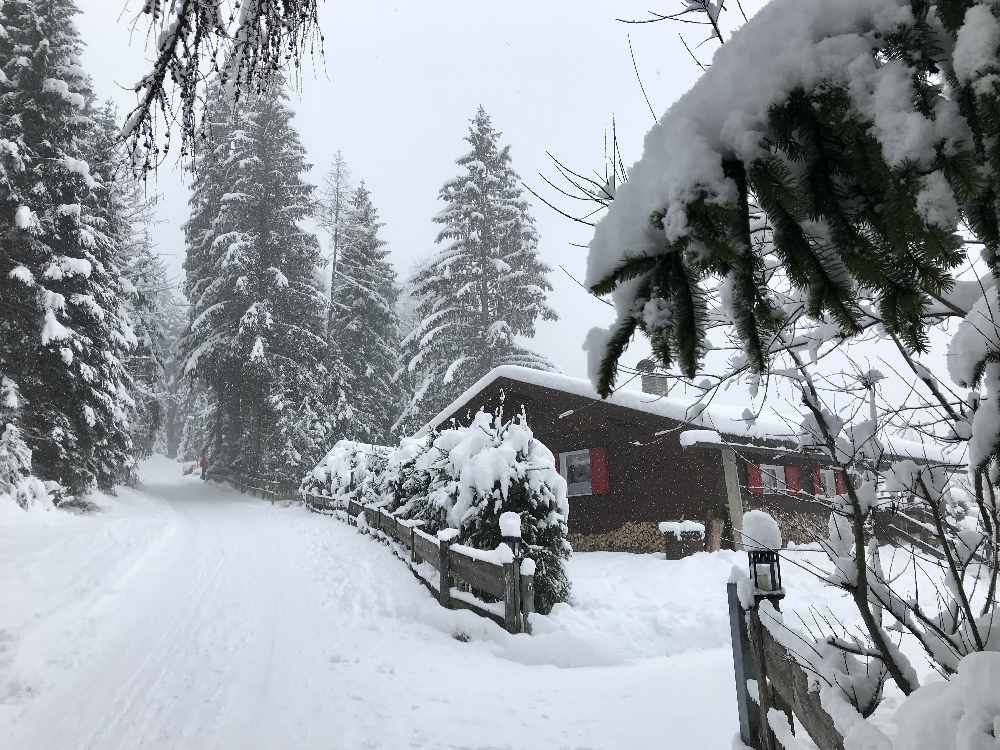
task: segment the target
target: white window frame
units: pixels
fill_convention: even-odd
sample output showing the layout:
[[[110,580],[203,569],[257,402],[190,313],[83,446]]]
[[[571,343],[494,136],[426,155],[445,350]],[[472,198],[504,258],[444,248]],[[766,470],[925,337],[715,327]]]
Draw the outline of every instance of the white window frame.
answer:
[[[567,482],[567,496],[572,497],[591,496],[593,493],[592,476],[587,482],[579,482],[571,484],[569,480],[569,465],[571,460],[580,457],[586,457],[588,467],[592,470],[591,463],[591,454],[589,449],[583,449],[574,451],[560,452],[559,457],[559,469],[560,473]]]
[[[764,495],[781,495],[787,493],[787,479],[784,465],[770,465],[762,464],[760,467],[762,491]]]

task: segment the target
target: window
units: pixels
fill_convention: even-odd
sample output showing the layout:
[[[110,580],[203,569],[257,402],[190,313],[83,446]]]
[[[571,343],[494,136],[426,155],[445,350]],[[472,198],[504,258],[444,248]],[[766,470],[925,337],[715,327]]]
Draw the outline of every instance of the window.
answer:
[[[567,493],[569,497],[609,494],[609,486],[608,453],[606,448],[591,448],[559,453],[559,470],[567,483]]]
[[[822,494],[827,497],[832,497],[838,494],[836,478],[836,472],[832,469],[821,469],[820,473]]]
[[[560,472],[568,484],[568,497],[592,495],[592,487],[591,454],[590,450],[580,450],[560,453]]]
[[[787,490],[785,467],[777,465],[761,465],[760,469],[763,489],[763,494],[768,495],[786,494]]]

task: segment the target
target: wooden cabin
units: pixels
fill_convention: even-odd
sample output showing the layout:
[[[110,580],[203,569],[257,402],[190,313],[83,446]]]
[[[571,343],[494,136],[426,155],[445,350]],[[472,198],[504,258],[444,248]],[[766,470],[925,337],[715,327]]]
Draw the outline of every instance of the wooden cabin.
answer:
[[[478,409],[494,410],[501,405],[509,416],[523,409],[534,434],[552,451],[569,490],[571,540],[577,550],[660,551],[664,542],[658,526],[661,522],[691,520],[706,525],[705,548],[739,547],[742,514],[751,508],[765,508],[777,518],[788,541],[808,541],[826,521],[830,511],[816,497],[843,491],[845,479],[825,466],[820,457],[801,453],[788,425],[748,420],[717,407],[699,412],[659,394],[623,389],[602,401],[587,380],[511,366],[492,370],[430,422],[431,427],[446,426],[452,419],[466,424]]]

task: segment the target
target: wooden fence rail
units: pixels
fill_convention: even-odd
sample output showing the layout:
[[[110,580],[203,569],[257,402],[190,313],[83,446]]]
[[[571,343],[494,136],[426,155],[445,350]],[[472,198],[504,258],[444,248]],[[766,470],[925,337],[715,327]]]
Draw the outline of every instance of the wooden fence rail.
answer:
[[[241,492],[266,499],[272,503],[294,501],[298,499],[296,488],[280,481],[268,479],[260,476],[239,476],[226,469],[220,468],[211,468],[208,473],[208,478],[213,481],[228,484]]]
[[[761,621],[757,606],[746,612],[739,600],[735,582],[727,585],[730,615],[740,734],[743,743],[756,750],[779,750],[782,746],[775,738],[767,720],[768,709],[777,709],[795,717],[819,750],[844,750],[844,740],[832,718],[822,705],[818,691],[810,689],[809,674],[786,647],[777,642],[769,630]],[[752,694],[751,683],[756,689]]]
[[[494,554],[453,543],[447,536],[437,537],[422,531],[420,522],[398,519],[384,509],[351,501],[345,505],[330,497],[303,491],[301,495],[309,509],[319,512],[343,511],[352,525],[357,525],[362,517],[367,526],[381,533],[397,544],[419,580],[427,587],[442,606],[452,609],[465,609],[492,620],[511,633],[530,633],[530,615],[534,610],[534,582],[533,567],[525,566],[525,559],[518,553],[511,560],[501,562]],[[491,603],[476,596],[473,592],[498,600]]]

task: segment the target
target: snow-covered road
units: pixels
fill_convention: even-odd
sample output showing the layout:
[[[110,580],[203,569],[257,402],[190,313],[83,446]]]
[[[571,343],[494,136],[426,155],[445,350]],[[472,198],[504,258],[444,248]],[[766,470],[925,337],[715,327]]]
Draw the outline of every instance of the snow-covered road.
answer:
[[[101,514],[83,517],[59,513],[35,514],[29,523],[0,514],[0,747],[17,749],[136,748],[725,748],[736,724],[721,586],[731,561],[720,557],[709,575],[721,588],[686,592],[687,597],[719,599],[710,609],[685,607],[681,580],[659,600],[635,576],[624,556],[578,555],[572,566],[578,601],[538,623],[536,636],[510,636],[470,613],[443,611],[389,550],[334,520],[293,507],[278,507],[180,474],[176,463],[157,458],[146,464],[144,484],[137,490],[123,490]],[[691,583],[704,588],[704,573]]]

